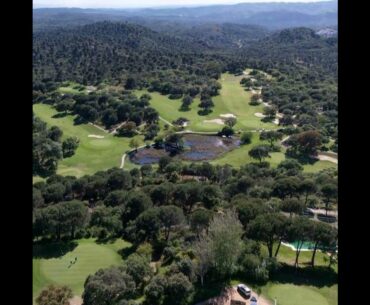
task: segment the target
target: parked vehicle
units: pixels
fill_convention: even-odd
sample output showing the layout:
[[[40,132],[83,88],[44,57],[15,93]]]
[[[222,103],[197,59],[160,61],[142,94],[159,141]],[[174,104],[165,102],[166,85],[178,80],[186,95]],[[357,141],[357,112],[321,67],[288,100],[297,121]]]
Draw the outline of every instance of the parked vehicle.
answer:
[[[251,289],[249,288],[244,284],[238,284],[237,287],[237,291],[243,296],[247,298],[249,298],[251,295]]]

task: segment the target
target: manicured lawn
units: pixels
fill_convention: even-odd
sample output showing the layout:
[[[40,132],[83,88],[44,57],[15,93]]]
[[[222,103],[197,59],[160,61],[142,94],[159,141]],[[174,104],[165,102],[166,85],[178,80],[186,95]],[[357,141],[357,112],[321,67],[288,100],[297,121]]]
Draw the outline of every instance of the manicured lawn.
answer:
[[[55,246],[51,245],[37,246],[44,248],[35,250],[33,252],[43,253],[33,258],[33,297],[36,298],[44,286],[51,284],[69,285],[75,295],[81,295],[83,291],[83,285],[88,275],[93,274],[100,268],[106,268],[112,265],[120,265],[123,261],[121,256],[118,251],[125,248],[129,248],[131,244],[122,240],[117,240],[112,243],[100,244],[96,243],[94,239],[82,239],[77,241],[77,246],[71,251],[61,256],[55,250]],[[71,265],[69,261],[74,261],[77,256],[77,262]],[[51,254],[51,252],[56,252],[56,254]]]
[[[116,137],[88,124],[74,125],[73,120],[74,116],[70,115],[58,118],[52,118],[58,112],[49,105],[41,104],[35,104],[33,107],[34,114],[47,123],[49,127],[55,125],[62,129],[63,133],[63,138],[74,136],[80,138],[80,144],[74,156],[59,161],[57,173],[63,175],[73,175],[79,177],[88,174],[92,174],[99,171],[114,167],[119,167],[121,163],[121,158],[123,154],[130,149],[129,145],[130,139]],[[130,169],[136,166],[126,158],[125,163],[125,169]],[[104,136],[104,139],[91,138],[87,135],[95,135]],[[137,137],[141,140],[142,136]]]
[[[239,83],[242,77],[224,73],[221,77],[220,81],[222,88],[220,91],[220,95],[213,98],[215,106],[210,114],[203,116],[198,115],[199,106],[199,98],[194,99],[189,111],[180,111],[181,99],[172,100],[167,97],[155,92],[148,93],[152,96],[151,104],[159,113],[161,117],[171,122],[180,117],[184,117],[190,120],[189,124],[187,128],[193,131],[217,131],[221,130],[223,126],[215,123],[208,123],[203,121],[220,118],[219,114],[233,114],[237,116],[237,123],[235,129],[249,130],[258,129],[275,129],[279,127],[272,123],[263,123],[260,118],[256,117],[254,113],[259,112],[263,112],[264,105],[254,106],[249,105],[251,93],[244,90]],[[141,91],[136,91],[137,96],[148,92],[143,90]]]
[[[337,297],[332,299],[327,297],[329,288],[325,287],[324,288],[320,288],[312,286],[303,285],[285,284],[280,284],[270,283],[262,288],[262,293],[270,299],[273,300],[276,298],[278,305],[337,305]],[[335,295],[335,291],[337,291],[337,285],[329,289],[333,291],[328,293]]]
[[[322,170],[330,168],[337,168],[337,164],[334,163],[329,161],[318,161],[313,164],[304,165],[304,171],[309,173],[312,172],[312,173],[321,171]]]

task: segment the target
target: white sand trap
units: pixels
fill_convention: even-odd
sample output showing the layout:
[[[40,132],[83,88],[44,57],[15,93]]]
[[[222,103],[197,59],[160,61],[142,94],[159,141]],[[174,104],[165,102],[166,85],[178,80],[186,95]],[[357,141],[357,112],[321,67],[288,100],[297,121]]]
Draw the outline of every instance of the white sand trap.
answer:
[[[89,138],[96,138],[100,139],[104,138],[104,136],[96,135],[91,134],[93,135],[88,135]]]
[[[221,125],[224,125],[224,121],[221,119],[213,119],[211,120],[205,120],[202,122],[207,123],[213,123]]]
[[[188,122],[183,122],[182,127],[184,127],[188,126]]]
[[[260,118],[264,118],[265,116],[265,115],[259,112],[254,113],[255,116]]]
[[[82,298],[79,296],[74,296],[73,298],[69,300],[69,304],[72,305],[81,305],[83,302]]]
[[[235,118],[237,117],[233,114],[227,113],[229,114],[220,114],[220,117],[224,118],[228,118],[233,117],[231,118]]]
[[[318,154],[320,155],[317,156],[319,160],[324,161],[328,161],[333,163],[338,164],[338,159],[336,159],[336,158],[325,155]]]

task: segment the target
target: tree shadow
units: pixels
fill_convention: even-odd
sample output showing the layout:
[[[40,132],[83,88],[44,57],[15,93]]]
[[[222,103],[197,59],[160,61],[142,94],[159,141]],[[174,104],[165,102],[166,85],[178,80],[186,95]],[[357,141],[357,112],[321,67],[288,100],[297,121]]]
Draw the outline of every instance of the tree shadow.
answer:
[[[117,238],[118,237],[114,237],[108,236],[109,237],[100,238],[99,237],[96,241],[97,244],[112,244],[116,242]]]
[[[119,256],[120,254],[122,258],[124,260],[126,260],[128,256],[132,254],[136,251],[136,248],[133,244],[131,247],[120,249],[118,252]]]
[[[307,285],[314,286],[320,288],[326,286],[331,286],[338,283],[338,276],[336,272],[331,268],[324,266],[317,266],[313,268],[310,266],[305,267],[296,269],[294,266],[283,264],[279,271],[272,275],[271,280],[275,282],[299,285]]]
[[[64,242],[42,243],[37,243],[33,245],[33,258],[44,258],[42,259],[58,258],[63,256],[67,253],[72,251],[77,247],[78,243],[75,241],[68,241]]]
[[[197,112],[199,116],[205,116],[213,112],[213,110],[209,109],[203,109],[205,110],[200,110]]]
[[[209,300],[209,304],[222,304],[223,302],[224,301],[228,299],[227,289],[230,288],[230,285],[223,281],[212,281],[210,282],[206,280],[203,286],[198,282],[195,285],[195,291],[193,299],[193,303],[197,303],[211,298],[215,298],[213,300]]]
[[[69,114],[66,112],[58,112],[58,113],[52,116],[52,118],[62,118],[67,116]]]
[[[78,115],[78,116],[75,117],[73,121],[74,121],[74,125],[76,125],[87,124],[88,122],[87,120],[82,117]]]

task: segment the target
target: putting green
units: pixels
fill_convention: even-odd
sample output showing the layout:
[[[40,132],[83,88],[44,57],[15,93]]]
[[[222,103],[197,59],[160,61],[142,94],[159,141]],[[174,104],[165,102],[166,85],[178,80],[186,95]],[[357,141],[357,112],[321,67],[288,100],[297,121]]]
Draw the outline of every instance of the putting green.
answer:
[[[88,275],[93,274],[100,268],[106,268],[112,265],[120,265],[123,261],[118,252],[121,249],[130,247],[132,245],[122,240],[117,240],[113,243],[109,244],[97,244],[94,239],[82,239],[77,241],[78,244],[76,248],[62,256],[50,258],[33,258],[33,295],[35,299],[43,288],[50,284],[68,285],[76,295],[81,295],[83,291],[83,285]],[[75,261],[76,256],[77,260]]]
[[[267,290],[267,295],[273,300],[276,298],[278,305],[329,305],[328,300],[321,294],[317,290],[317,288],[312,288],[309,286],[301,286],[290,284],[272,284]]]

